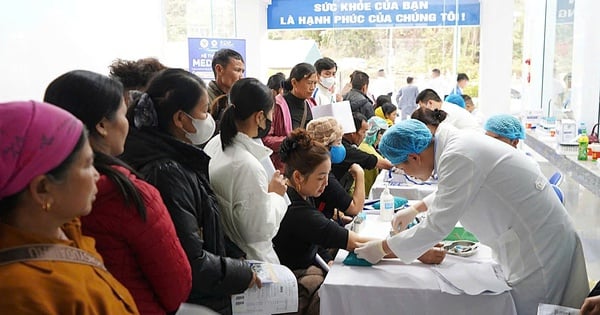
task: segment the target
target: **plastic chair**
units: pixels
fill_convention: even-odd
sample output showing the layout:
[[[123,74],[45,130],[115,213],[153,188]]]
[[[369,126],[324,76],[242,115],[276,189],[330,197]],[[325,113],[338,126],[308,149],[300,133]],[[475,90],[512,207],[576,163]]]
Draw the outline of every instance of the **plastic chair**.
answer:
[[[554,173],[548,180],[550,184],[558,186],[562,183],[563,178],[563,174],[559,171],[558,171]]]
[[[557,195],[559,199],[563,205],[565,204],[564,199],[564,194],[562,190],[556,185],[553,184],[551,185]]]

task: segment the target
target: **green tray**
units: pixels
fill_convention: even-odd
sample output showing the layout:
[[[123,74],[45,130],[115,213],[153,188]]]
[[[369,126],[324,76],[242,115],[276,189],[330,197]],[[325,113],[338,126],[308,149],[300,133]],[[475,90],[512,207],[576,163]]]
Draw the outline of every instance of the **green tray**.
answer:
[[[474,242],[479,242],[475,235],[461,227],[455,227],[451,232],[446,238],[443,239],[446,241],[451,241],[466,240]]]

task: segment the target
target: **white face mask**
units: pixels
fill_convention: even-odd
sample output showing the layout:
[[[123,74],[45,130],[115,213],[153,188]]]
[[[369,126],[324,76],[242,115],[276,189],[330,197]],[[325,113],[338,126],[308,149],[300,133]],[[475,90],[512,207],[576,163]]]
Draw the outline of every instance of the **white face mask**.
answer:
[[[207,117],[205,120],[197,119],[188,114],[184,112],[192,121],[192,124],[197,131],[194,133],[190,133],[184,130],[186,138],[190,140],[193,145],[200,145],[205,143],[210,140],[213,135],[216,128],[216,124],[211,114],[207,113]]]
[[[335,83],[335,77],[330,77],[326,78],[321,78],[321,85],[322,85],[328,89],[330,89]]]

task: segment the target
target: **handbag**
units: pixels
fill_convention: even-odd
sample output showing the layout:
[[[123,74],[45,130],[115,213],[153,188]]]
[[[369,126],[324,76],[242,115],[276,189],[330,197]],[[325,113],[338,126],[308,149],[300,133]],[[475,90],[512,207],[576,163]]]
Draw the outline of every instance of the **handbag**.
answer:
[[[595,124],[593,127],[591,132],[588,138],[589,138],[589,143],[599,143],[598,135],[600,127],[599,128],[599,124]]]
[[[89,265],[106,271],[107,270],[103,263],[91,254],[83,250],[69,246],[57,244],[30,244],[32,245],[27,245],[8,248],[0,250],[0,266],[18,262],[37,261],[57,261],[75,263]]]

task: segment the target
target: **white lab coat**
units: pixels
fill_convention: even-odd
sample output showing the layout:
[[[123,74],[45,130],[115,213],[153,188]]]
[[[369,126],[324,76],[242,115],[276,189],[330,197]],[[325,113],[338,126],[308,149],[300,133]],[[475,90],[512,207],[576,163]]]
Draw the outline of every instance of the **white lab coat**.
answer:
[[[484,133],[484,130],[481,125],[473,115],[465,109],[457,105],[443,101],[441,109],[447,113],[447,118],[443,121],[452,125],[458,129],[462,130],[466,129],[475,131],[480,133]]]
[[[577,235],[570,217],[534,161],[502,142],[484,135],[438,127],[435,136],[435,164],[439,181],[437,192],[424,199],[430,213],[421,224],[388,239],[389,246],[401,260],[411,262],[448,234],[459,220],[464,227],[475,234],[482,243],[491,247],[495,258],[502,266],[506,280],[511,287],[518,314],[536,314],[538,303],[561,304],[565,295],[566,282],[587,277],[574,277],[572,273],[581,274],[581,270],[571,273],[572,262],[583,257],[582,251],[575,252]],[[570,285],[572,292],[586,292],[587,281],[579,281]],[[582,302],[585,296],[580,293],[575,299]]]
[[[441,99],[444,99],[445,95],[449,94],[450,90],[451,90],[450,85],[450,84],[446,81],[440,76],[441,77],[432,78],[425,86],[425,88],[429,88],[434,90],[438,95]]]
[[[243,133],[238,133],[234,138],[231,146],[227,147],[224,152],[221,148],[221,141],[220,136],[214,137],[203,150],[211,157],[209,164],[209,176],[211,185],[218,199],[221,211],[221,221],[225,232],[229,238],[247,254],[247,258],[274,263],[280,263],[271,241],[278,231],[280,223],[287,209],[287,203],[283,197],[273,192],[267,192],[270,179],[260,161],[269,157],[272,151],[268,148],[258,143]]]

